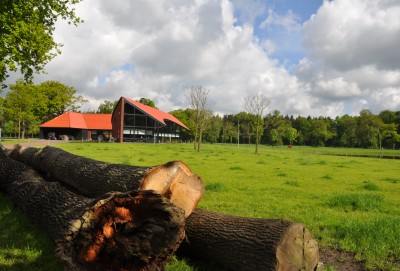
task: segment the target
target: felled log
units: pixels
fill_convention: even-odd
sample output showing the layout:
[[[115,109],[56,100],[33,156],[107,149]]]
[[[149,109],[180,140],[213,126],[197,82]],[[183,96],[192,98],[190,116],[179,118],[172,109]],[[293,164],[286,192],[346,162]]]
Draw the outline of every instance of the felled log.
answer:
[[[318,243],[312,238],[308,230],[301,224],[284,220],[276,219],[260,219],[246,218],[220,214],[199,209],[196,209],[186,220],[186,241],[181,246],[179,250],[181,253],[191,257],[200,258],[208,262],[214,262],[225,268],[232,270],[277,270],[281,271],[292,270],[321,270],[322,266],[319,262]]]
[[[177,248],[184,237],[184,217],[183,210],[170,203],[166,198],[151,191],[134,191],[126,193],[110,193],[96,199],[90,198],[74,193],[58,182],[47,182],[33,169],[8,157],[0,149],[0,190],[6,192],[14,203],[21,208],[28,216],[54,239],[56,243],[56,255],[65,262],[68,270],[83,270],[87,271],[100,270],[163,270],[165,262]]]
[[[15,144],[14,148],[7,150],[8,155],[12,158],[31,166],[40,171],[45,172],[48,176],[76,189],[81,194],[90,197],[98,197],[106,193],[113,191],[126,192],[134,190],[153,190],[160,194],[165,196],[173,203],[184,210],[186,218],[197,205],[204,192],[204,187],[200,177],[195,174],[194,175],[187,165],[180,161],[174,161],[158,166],[147,167],[108,163],[95,160],[72,154],[54,147],[47,146],[42,149],[30,147],[25,148]]]
[[[247,218],[217,213],[200,209],[196,209],[186,220],[186,240],[181,245],[178,251],[183,254],[210,262],[214,262],[227,269],[232,270],[250,271],[257,270],[270,271],[274,270],[285,271],[295,271],[304,270],[309,271],[322,270],[322,265],[319,261],[318,245],[306,228],[301,224],[280,219],[267,219]]]

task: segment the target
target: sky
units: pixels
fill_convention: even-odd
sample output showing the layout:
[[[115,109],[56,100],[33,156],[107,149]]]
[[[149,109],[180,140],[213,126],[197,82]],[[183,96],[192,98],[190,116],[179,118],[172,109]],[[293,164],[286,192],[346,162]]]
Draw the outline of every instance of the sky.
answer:
[[[368,109],[377,114],[383,110],[400,111],[400,0],[395,0],[128,0],[85,0],[75,6],[77,15],[85,21],[75,28],[63,21],[57,22],[54,37],[56,41],[63,44],[62,53],[50,62],[46,67],[47,74],[36,75],[35,82],[54,80],[73,87],[89,101],[82,110],[96,110],[99,104],[105,100],[115,101],[123,96],[135,99],[143,97],[152,99],[160,110],[167,111],[188,107],[185,98],[187,88],[194,85],[200,85],[210,90],[209,97],[211,109],[217,114],[234,114],[244,110],[244,98],[261,93],[272,100],[269,111],[279,110],[282,115],[327,116],[358,115],[361,110]]]

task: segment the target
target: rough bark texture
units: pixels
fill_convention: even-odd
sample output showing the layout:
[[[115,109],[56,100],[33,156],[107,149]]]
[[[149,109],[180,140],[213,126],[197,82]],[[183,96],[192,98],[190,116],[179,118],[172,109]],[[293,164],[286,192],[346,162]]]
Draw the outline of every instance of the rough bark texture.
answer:
[[[16,160],[31,166],[40,171],[46,173],[48,177],[59,181],[73,188],[83,195],[90,197],[98,197],[112,191],[126,192],[134,190],[153,190],[162,195],[166,196],[173,203],[184,210],[187,217],[197,205],[204,192],[204,187],[200,177],[192,173],[190,169],[181,161],[174,161],[158,166],[146,167],[107,163],[75,155],[54,147],[47,146],[42,149],[30,147],[25,148],[15,144],[14,148],[7,150],[8,155],[12,158]]]
[[[304,270],[319,270],[322,268],[318,261],[318,246],[315,240],[314,241],[306,228],[302,224],[279,219],[259,219],[238,217],[211,212],[200,209],[196,209],[186,220],[186,241],[183,242],[179,250],[183,254],[209,261],[214,262],[225,268],[232,270],[291,270],[295,271]]]
[[[37,170],[44,172],[50,177],[57,179],[70,186],[79,189],[80,194],[90,197],[97,197],[112,191],[125,191],[138,190],[141,185],[141,181],[146,174],[154,168],[150,167],[139,167],[117,164],[113,164],[97,161],[87,158],[71,154],[55,147],[47,146],[41,149],[30,147],[26,148],[16,145],[9,153],[10,157],[16,160],[31,166]]]
[[[74,193],[58,182],[47,182],[34,170],[26,165],[9,158],[0,149],[0,189],[8,194],[13,202],[25,211],[27,215],[56,241],[56,255],[65,262],[68,270],[163,270],[165,262],[177,248],[184,237],[184,214],[182,210],[169,202],[166,198],[151,191],[134,191],[127,193],[108,193],[97,199],[85,197]]]

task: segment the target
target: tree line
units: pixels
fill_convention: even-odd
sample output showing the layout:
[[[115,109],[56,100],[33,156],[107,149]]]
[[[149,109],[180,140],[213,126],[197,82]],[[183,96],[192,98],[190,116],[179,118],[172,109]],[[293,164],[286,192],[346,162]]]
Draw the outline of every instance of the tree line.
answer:
[[[345,115],[334,118],[329,117],[293,116],[283,115],[277,110],[266,114],[271,102],[262,94],[246,97],[244,104],[245,111],[234,114],[227,114],[222,116],[213,114],[208,101],[209,89],[202,86],[192,86],[187,88],[186,97],[188,108],[169,112],[190,128],[190,130],[181,130],[181,140],[194,142],[194,149],[200,151],[201,142],[216,143],[243,144],[255,144],[257,153],[258,144],[264,144],[275,146],[286,144],[293,145],[371,148],[386,148],[395,149],[400,140],[400,111],[385,110],[376,115],[367,109],[361,111],[358,116]],[[33,136],[39,134],[39,125],[57,116],[69,111],[79,112],[81,107],[86,101],[83,96],[77,94],[74,88],[55,81],[47,81],[37,85],[19,80],[14,84],[10,85],[9,90],[4,98],[0,97],[0,125],[3,135],[15,135],[22,139],[28,135]],[[111,113],[117,101],[106,101],[100,104],[97,110],[82,113]],[[149,106],[156,107],[154,102],[150,99],[141,99]]]
[[[251,144],[256,144],[257,133],[261,133],[260,139],[260,143],[275,146],[286,144],[291,145],[324,146],[336,147],[365,148],[385,148],[396,149],[396,144],[400,143],[400,111],[395,111],[385,110],[376,115],[367,109],[360,111],[359,116],[342,115],[335,118],[327,117],[294,116],[282,115],[277,109],[261,118],[254,114],[245,111],[239,113],[220,116],[215,114],[209,118],[203,136],[204,141],[212,143]],[[191,130],[193,126],[191,122],[193,111],[192,109],[183,109],[170,112],[186,124]],[[182,140],[194,140],[192,131],[182,131]]]

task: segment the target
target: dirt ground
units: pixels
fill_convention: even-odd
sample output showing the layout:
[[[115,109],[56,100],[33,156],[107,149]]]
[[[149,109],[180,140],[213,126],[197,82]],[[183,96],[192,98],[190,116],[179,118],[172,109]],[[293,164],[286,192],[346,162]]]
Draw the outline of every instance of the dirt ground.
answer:
[[[329,247],[320,247],[320,262],[324,263],[325,268],[329,266],[334,267],[334,270],[339,271],[361,271],[365,270],[362,262],[356,260],[354,254],[349,252],[345,252],[340,250]],[[19,143],[25,147],[31,147],[62,144],[67,144],[69,141],[55,140],[47,140],[43,139],[41,140],[34,140],[27,142]],[[0,142],[4,147],[9,148],[13,147],[16,144],[7,144],[7,142]]]
[[[68,143],[68,141],[56,140],[38,139],[40,140],[35,139],[35,140],[19,143],[19,145],[26,147],[34,147],[41,146],[52,145],[63,144]],[[14,143],[7,143],[7,141],[2,141],[0,144],[7,148],[10,148],[14,146],[16,144]]]
[[[324,263],[325,268],[329,266],[334,267],[334,270],[339,271],[361,271],[365,270],[363,262],[357,261],[354,254],[355,253],[347,252],[329,247],[320,247],[319,251],[320,255],[320,262]]]

